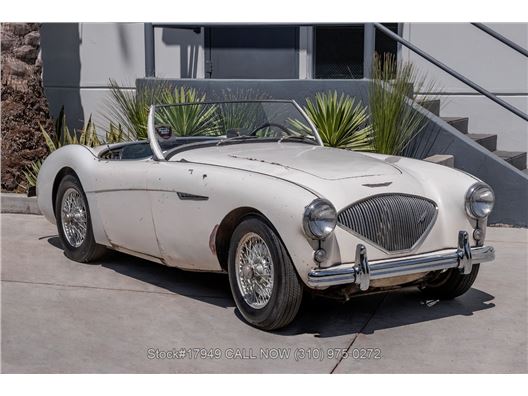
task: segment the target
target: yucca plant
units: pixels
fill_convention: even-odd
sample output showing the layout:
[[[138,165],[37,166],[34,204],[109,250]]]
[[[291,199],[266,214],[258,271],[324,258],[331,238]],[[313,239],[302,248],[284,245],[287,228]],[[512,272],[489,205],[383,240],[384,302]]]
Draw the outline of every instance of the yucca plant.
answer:
[[[221,131],[218,114],[216,105],[212,104],[205,105],[200,103],[205,101],[205,94],[200,94],[195,89],[189,88],[182,87],[163,91],[159,94],[160,103],[166,104],[197,103],[189,105],[161,107],[157,109],[156,118],[156,122],[163,125],[167,125],[171,127],[173,132],[176,136],[204,136],[219,135]]]
[[[147,123],[149,107],[153,104],[158,103],[161,93],[169,91],[169,87],[164,83],[158,83],[146,86],[142,89],[140,95],[135,90],[122,88],[115,80],[109,80],[110,97],[107,101],[107,114],[106,116],[110,123],[116,123],[122,126],[123,132],[129,140],[141,140],[147,138]]]
[[[426,116],[412,106],[418,103],[416,97],[413,92],[433,91],[433,84],[426,84],[426,78],[420,75],[412,63],[398,63],[393,54],[385,54],[383,58],[378,55],[375,56],[373,67],[372,79],[369,85],[369,98],[370,118],[373,131],[373,143],[375,151],[379,153],[395,155],[402,154],[413,138],[421,131],[425,124]]]
[[[161,82],[143,87],[141,92],[120,87],[114,80],[110,80],[110,97],[107,103],[107,117],[110,122],[116,122],[122,126],[123,134],[129,138],[138,140],[147,139],[147,125],[149,108],[152,104],[161,103],[165,104],[198,103],[205,101],[205,96],[198,93],[195,89],[186,87],[172,88],[166,83]],[[214,135],[219,133],[218,119],[215,105],[191,106],[171,106],[158,109],[156,115],[156,123],[171,126],[176,136],[206,135]]]
[[[22,172],[25,178],[28,190],[29,190],[35,187],[36,185],[38,174],[42,165],[42,160],[38,160],[32,161]]]
[[[344,94],[338,95],[336,91],[323,93],[316,93],[314,103],[309,99],[306,100],[306,106],[303,108],[316,127],[325,146],[354,150],[367,151],[372,151],[372,129],[368,123],[368,115],[367,108],[349,96]],[[292,121],[292,126],[299,131],[306,130],[306,126],[298,121]]]
[[[117,143],[130,140],[130,136],[127,134],[125,134],[123,130],[121,125],[119,123],[117,126],[112,123],[111,122],[109,128],[106,132],[104,142],[110,144]]]
[[[66,122],[66,117],[64,111],[64,107],[62,107],[55,124],[55,133],[52,135],[48,134],[43,127],[39,124],[41,132],[44,138],[49,151],[52,152],[65,145],[72,144],[79,144],[94,147],[103,143],[98,135],[94,124],[90,116],[88,121],[79,134],[76,131],[70,132]]]
[[[106,143],[116,143],[126,141],[128,137],[124,134],[120,125],[116,126],[112,123],[103,140],[97,133],[96,128],[90,116],[88,121],[80,132],[74,131],[71,133],[66,123],[66,118],[63,106],[55,123],[55,133],[50,135],[39,123],[40,130],[43,136],[48,149],[50,153],[66,145],[73,144],[79,144],[94,147]],[[23,173],[26,180],[27,188],[35,187],[38,174],[42,164],[42,160],[36,160],[26,167]]]
[[[224,105],[219,105],[220,121],[222,130],[226,131],[230,129],[244,129],[248,130],[253,129],[257,126],[265,122],[266,115],[263,110],[261,104],[257,102],[242,102],[240,103],[227,103]],[[222,90],[221,96],[226,102],[247,101],[268,99],[272,98],[269,95],[254,89],[250,89]]]

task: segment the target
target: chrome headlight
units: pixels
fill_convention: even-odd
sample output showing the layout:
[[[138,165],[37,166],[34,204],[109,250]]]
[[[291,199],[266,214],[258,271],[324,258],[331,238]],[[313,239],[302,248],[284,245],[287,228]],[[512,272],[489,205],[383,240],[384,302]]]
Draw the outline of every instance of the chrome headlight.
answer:
[[[477,219],[481,219],[487,217],[491,212],[493,208],[495,199],[492,189],[486,184],[482,182],[478,182],[471,186],[466,195],[465,205],[467,214],[471,217]]]
[[[305,234],[312,239],[324,239],[330,235],[336,227],[337,219],[337,214],[335,208],[328,200],[322,199],[315,199],[311,204],[306,207],[303,219],[303,226]]]

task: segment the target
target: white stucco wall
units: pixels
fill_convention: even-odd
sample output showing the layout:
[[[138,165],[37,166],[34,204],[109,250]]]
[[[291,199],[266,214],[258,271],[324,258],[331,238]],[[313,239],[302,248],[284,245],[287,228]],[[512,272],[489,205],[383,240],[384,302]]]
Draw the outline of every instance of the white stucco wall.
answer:
[[[521,110],[528,114],[528,59],[469,23],[444,23],[440,24],[406,23],[403,26],[403,37],[447,65]],[[402,48],[402,59],[411,61],[437,85],[435,90],[442,102],[441,116],[469,116],[469,131],[475,133],[491,133],[498,134],[498,149],[515,151],[528,151],[528,124],[524,121],[473,90],[409,50]],[[485,24],[525,48],[528,48],[528,24],[496,23]]]

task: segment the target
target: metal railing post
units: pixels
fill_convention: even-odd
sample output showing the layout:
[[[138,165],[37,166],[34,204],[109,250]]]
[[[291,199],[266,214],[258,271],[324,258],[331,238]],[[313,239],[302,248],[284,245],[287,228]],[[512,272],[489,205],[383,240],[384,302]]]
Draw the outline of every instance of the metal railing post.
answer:
[[[375,37],[376,29],[373,23],[364,23],[364,44],[363,67],[363,78],[372,78],[372,68],[375,50]]]
[[[155,50],[154,31],[154,27],[152,23],[144,23],[144,38],[145,60],[145,77],[155,77]]]
[[[404,39],[379,23],[374,23],[374,26],[389,37],[399,42],[406,47],[452,76],[475,90],[514,114],[528,122],[528,115],[518,109],[472,81],[462,75],[422,50],[410,42]]]
[[[511,48],[520,53],[526,57],[528,57],[528,50],[525,49],[509,39],[492,29],[485,25],[481,23],[470,23],[473,25],[501,42]]]

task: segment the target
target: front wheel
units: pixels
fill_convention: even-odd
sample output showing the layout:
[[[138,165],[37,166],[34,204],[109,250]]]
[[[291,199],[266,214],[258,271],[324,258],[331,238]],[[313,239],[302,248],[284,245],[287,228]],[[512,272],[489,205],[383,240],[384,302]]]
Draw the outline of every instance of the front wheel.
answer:
[[[243,317],[251,324],[264,330],[274,330],[285,326],[292,322],[298,312],[302,300],[303,288],[291,261],[282,242],[271,228],[264,222],[256,218],[249,218],[238,225],[232,236],[230,244],[228,266],[229,279],[232,293],[236,304]]]
[[[474,264],[470,273],[466,275],[462,274],[458,268],[453,268],[441,273],[436,277],[424,285],[421,289],[424,294],[429,297],[444,300],[453,299],[463,294],[469,290],[473,284],[479,272],[479,264]]]
[[[61,181],[57,191],[57,196],[55,204],[55,210],[56,220],[59,236],[64,248],[64,252],[67,257],[78,262],[90,262],[97,259],[105,253],[106,249],[105,247],[96,243],[93,234],[90,213],[86,197],[79,180],[74,175],[67,175]]]

